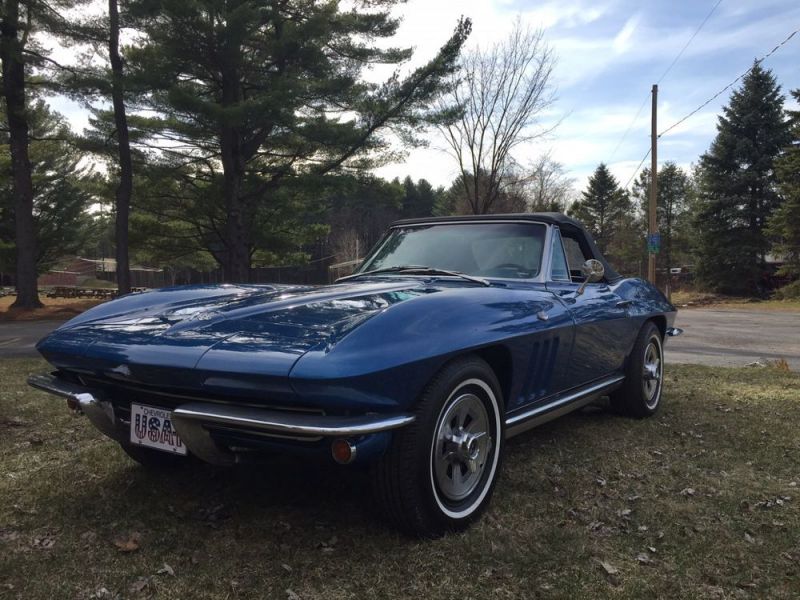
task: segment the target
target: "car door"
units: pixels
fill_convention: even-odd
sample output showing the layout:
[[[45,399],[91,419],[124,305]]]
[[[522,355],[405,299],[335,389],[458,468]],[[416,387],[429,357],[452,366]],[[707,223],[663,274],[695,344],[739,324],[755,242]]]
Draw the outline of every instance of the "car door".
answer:
[[[629,334],[628,303],[615,293],[606,281],[587,284],[581,294],[577,293],[583,279],[578,275],[583,262],[588,258],[576,239],[562,235],[558,228],[554,228],[553,242],[551,252],[551,271],[547,286],[566,306],[575,321],[575,335],[569,362],[570,387],[581,385],[619,371],[623,368],[627,350]]]

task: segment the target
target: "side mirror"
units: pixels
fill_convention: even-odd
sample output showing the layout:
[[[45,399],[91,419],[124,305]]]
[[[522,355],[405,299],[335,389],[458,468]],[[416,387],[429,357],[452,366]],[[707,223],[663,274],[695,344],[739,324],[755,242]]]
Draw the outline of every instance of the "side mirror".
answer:
[[[576,295],[580,295],[584,292],[585,286],[589,283],[594,283],[603,279],[604,275],[604,267],[602,263],[595,259],[590,259],[586,261],[582,267],[583,274],[585,279],[577,290]]]

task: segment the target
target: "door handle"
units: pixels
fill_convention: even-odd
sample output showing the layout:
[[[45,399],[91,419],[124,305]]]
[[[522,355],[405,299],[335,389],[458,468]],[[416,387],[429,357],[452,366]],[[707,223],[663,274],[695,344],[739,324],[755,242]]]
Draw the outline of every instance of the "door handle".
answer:
[[[632,300],[621,300],[616,303],[616,308],[625,308],[625,309],[629,308],[632,304]]]

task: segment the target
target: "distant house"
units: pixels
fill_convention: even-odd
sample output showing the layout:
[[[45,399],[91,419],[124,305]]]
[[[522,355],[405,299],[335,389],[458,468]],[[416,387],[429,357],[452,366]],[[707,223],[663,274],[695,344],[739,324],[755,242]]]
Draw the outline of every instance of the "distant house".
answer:
[[[79,257],[67,257],[59,262],[58,266],[41,275],[38,280],[38,284],[43,287],[54,286],[81,286],[86,279],[103,279],[112,282],[116,281],[116,262],[115,258],[91,259]],[[136,265],[131,265],[132,284],[150,287],[154,287],[158,285],[163,285],[163,273],[162,269],[153,268]]]

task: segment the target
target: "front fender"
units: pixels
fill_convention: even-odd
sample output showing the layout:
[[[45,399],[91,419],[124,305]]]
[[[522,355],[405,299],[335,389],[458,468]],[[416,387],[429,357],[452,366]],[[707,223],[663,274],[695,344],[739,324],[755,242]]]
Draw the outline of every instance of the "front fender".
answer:
[[[449,360],[456,356],[491,346],[503,346],[512,360],[512,381],[508,387],[511,403],[516,403],[523,383],[517,374],[526,372],[530,353],[530,337],[550,331],[565,330],[571,337],[573,322],[571,316],[550,292],[543,290],[495,288],[454,288],[435,294],[420,295],[417,299],[392,306],[363,324],[332,346],[311,350],[299,359],[290,373],[291,384],[298,394],[342,408],[382,410],[407,410],[433,375]]]

